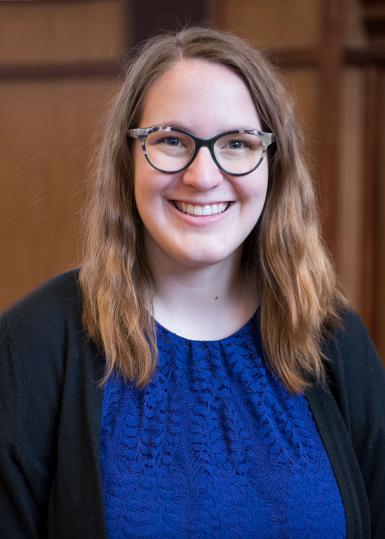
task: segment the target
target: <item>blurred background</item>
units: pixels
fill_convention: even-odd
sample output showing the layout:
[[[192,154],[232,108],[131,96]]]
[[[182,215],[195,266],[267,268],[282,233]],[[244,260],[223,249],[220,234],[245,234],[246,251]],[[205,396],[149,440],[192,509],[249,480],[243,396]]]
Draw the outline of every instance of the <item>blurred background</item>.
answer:
[[[279,66],[297,103],[298,115],[305,131],[308,159],[318,188],[324,233],[345,292],[362,316],[383,357],[385,351],[385,0],[183,0],[18,0],[0,2],[0,311],[48,278],[76,266],[79,260],[81,231],[80,218],[86,193],[86,179],[90,150],[103,130],[103,116],[120,84],[124,57],[132,46],[160,30],[173,29],[187,23],[208,22],[246,38],[267,52],[274,63]]]

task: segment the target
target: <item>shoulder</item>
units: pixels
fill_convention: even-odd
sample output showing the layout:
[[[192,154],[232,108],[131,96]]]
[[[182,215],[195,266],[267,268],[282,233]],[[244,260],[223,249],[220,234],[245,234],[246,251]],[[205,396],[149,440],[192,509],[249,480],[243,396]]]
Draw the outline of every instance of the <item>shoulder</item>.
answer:
[[[368,378],[376,371],[383,372],[383,366],[373,342],[360,316],[352,310],[348,309],[344,309],[340,314],[340,324],[329,332],[328,336],[324,338],[323,345],[324,351],[328,364],[335,374],[344,375],[349,378],[356,379],[359,384],[364,381],[362,377]]]
[[[81,292],[78,283],[78,271],[74,270],[51,279],[19,301],[0,316],[0,344],[1,368],[5,369],[8,364],[14,375],[25,384],[39,377],[43,380],[50,377],[59,381],[68,358],[78,355],[79,344],[84,334],[82,324]]]
[[[328,375],[327,388],[331,393],[342,417],[363,477],[371,510],[373,537],[383,537],[385,526],[383,503],[385,492],[385,458],[384,454],[385,440],[385,369],[373,342],[359,316],[351,311],[344,311],[341,315],[341,325],[333,331],[325,341],[326,368]],[[335,424],[336,412],[333,406],[329,406],[329,424]],[[343,438],[340,427],[335,435]]]
[[[78,270],[72,270],[49,280],[16,303],[1,315],[0,320],[2,331],[7,331],[10,336],[16,337],[29,332],[31,337],[35,334],[39,334],[53,332],[63,326],[63,322],[68,322],[72,319],[78,319],[81,314],[81,295],[78,283]]]
[[[331,331],[328,337],[324,339],[323,346],[328,386],[334,397],[347,424],[353,430],[362,428],[362,422],[379,421],[380,416],[385,414],[385,369],[374,344],[362,320],[358,314],[350,310],[344,310],[341,314],[341,322],[340,326]]]
[[[357,351],[357,346],[362,347],[367,345],[372,342],[362,319],[356,312],[350,309],[343,309],[340,313],[340,324],[331,331],[330,335],[339,346],[350,352]]]

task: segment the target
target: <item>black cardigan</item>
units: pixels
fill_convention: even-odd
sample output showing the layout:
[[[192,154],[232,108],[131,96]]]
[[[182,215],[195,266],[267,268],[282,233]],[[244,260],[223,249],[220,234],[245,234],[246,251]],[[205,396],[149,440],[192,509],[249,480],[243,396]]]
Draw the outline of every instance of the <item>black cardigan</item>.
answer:
[[[102,482],[99,464],[100,418],[103,392],[98,385],[103,373],[104,359],[87,337],[81,325],[81,299],[76,272],[69,272],[50,281],[3,315],[0,322],[0,538],[5,539],[45,537],[56,539],[103,539],[107,537],[104,514]],[[347,518],[347,538],[385,538],[385,371],[358,315],[348,311],[344,316],[343,328],[334,331],[333,336],[324,342],[324,351],[328,359],[329,386],[310,390],[306,393],[312,412],[327,450],[341,491]]]

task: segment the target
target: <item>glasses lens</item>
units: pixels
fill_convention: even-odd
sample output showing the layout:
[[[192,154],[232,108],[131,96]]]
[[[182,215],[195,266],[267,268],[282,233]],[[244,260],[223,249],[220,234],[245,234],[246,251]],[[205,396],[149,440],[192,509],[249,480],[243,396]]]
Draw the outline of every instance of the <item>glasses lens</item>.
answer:
[[[264,147],[259,136],[257,135],[242,133],[233,133],[225,135],[217,140],[214,146],[214,151],[217,161],[224,170],[231,174],[244,174],[253,170],[259,163],[263,155]]]
[[[160,130],[149,134],[146,139],[146,151],[148,159],[153,166],[165,172],[175,172],[185,167],[190,160],[193,154],[195,145],[194,141],[190,136],[180,132],[171,130]]]

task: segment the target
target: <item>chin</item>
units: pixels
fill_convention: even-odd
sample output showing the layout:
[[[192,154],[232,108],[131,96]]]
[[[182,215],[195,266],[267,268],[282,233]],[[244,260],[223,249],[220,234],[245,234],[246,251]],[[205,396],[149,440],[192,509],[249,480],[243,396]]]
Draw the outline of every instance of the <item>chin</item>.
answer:
[[[210,266],[218,264],[230,259],[236,252],[228,253],[230,252],[220,252],[211,250],[204,252],[199,252],[191,253],[191,251],[187,253],[174,253],[173,258],[183,265],[193,268],[201,268]]]

